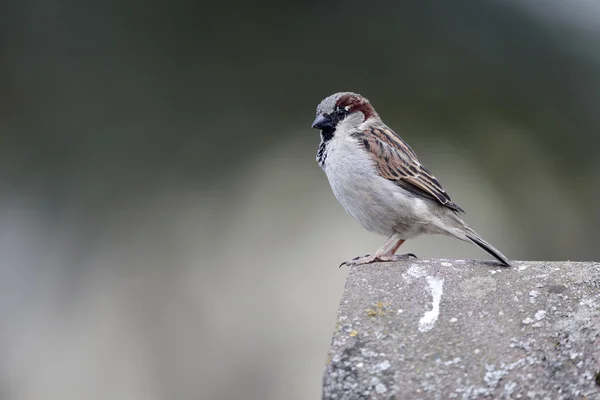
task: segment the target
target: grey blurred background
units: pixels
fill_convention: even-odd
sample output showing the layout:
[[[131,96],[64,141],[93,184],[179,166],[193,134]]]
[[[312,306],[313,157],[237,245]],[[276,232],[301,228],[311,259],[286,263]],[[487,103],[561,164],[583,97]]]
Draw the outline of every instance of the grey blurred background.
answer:
[[[391,127],[403,135],[467,213],[466,218],[475,229],[512,259],[599,259],[600,111],[600,4],[596,1],[390,1],[378,3],[293,1],[254,4],[249,2],[23,0],[2,2],[0,9],[0,393],[1,399],[318,399],[322,371],[347,270],[336,268],[341,261],[375,250],[384,239],[367,233],[340,208],[315,160],[318,132],[309,128],[317,103],[332,92],[350,90],[366,95]],[[448,238],[428,237],[409,242],[402,248],[423,257],[488,258],[474,247]]]

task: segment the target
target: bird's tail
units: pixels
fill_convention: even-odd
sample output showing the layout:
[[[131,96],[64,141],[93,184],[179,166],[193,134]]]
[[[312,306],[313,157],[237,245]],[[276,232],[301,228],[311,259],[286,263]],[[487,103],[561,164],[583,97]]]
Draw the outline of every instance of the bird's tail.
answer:
[[[468,226],[459,218],[454,213],[450,218],[446,220],[444,225],[439,227],[441,232],[460,239],[474,244],[492,256],[505,266],[510,266],[509,260],[498,250],[493,246],[487,242],[472,229]]]
[[[490,244],[488,243],[478,235],[472,229],[468,228],[468,230],[466,234],[466,238],[474,244],[492,256],[500,262],[505,266],[510,266],[510,262],[500,251]]]

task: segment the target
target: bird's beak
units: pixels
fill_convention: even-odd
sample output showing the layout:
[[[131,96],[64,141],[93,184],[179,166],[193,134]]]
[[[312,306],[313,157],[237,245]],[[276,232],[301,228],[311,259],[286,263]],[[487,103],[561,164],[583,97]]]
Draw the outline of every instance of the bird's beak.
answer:
[[[323,130],[330,130],[334,128],[333,123],[333,122],[330,117],[329,117],[322,114],[318,116],[315,119],[312,124],[312,128]]]

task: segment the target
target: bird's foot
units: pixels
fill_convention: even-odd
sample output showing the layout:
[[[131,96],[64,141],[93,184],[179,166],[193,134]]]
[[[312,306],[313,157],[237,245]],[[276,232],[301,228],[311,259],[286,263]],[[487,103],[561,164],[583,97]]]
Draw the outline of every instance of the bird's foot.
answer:
[[[378,259],[381,261],[389,262],[398,261],[403,261],[407,260],[411,258],[418,258],[415,254],[411,253],[408,253],[404,254],[386,256],[383,256]]]
[[[362,257],[355,257],[354,259],[347,261],[342,262],[339,267],[340,268],[345,265],[348,266],[359,265],[368,264],[376,261],[376,259],[375,255],[372,256],[368,254]]]
[[[366,255],[362,257],[357,257],[351,260],[341,263],[339,267],[342,267],[343,265],[350,266],[361,265],[373,263],[378,262],[388,262],[401,261],[406,260],[412,257],[417,259],[417,256],[412,253],[406,253],[408,254],[394,255],[383,255],[379,256],[375,255]]]

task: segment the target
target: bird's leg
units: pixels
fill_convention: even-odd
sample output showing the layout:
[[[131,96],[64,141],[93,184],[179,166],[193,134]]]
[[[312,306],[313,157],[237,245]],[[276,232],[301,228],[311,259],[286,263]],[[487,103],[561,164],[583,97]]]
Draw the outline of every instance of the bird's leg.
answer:
[[[350,266],[355,265],[361,265],[381,261],[393,261],[404,260],[412,256],[416,258],[416,256],[412,253],[401,255],[395,255],[395,253],[398,249],[406,240],[401,239],[399,233],[393,233],[386,241],[373,255],[367,255],[363,257],[358,257],[349,261],[344,262],[339,266],[346,265]]]
[[[418,257],[415,254],[411,253],[402,254],[398,255],[395,254],[396,252],[405,241],[406,240],[400,239],[396,244],[390,251],[390,252],[379,257],[380,262],[381,261],[396,261],[405,260],[411,257],[416,258]]]

